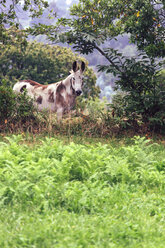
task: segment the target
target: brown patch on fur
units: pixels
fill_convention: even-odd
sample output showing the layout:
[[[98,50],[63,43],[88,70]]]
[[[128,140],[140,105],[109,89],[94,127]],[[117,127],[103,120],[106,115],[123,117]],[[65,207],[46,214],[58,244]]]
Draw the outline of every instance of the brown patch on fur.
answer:
[[[64,98],[61,94],[62,93],[66,90],[66,89],[65,85],[61,82],[57,87],[56,92],[56,105],[64,107],[66,106],[66,102]]]
[[[39,96],[36,100],[37,103],[40,104],[42,103],[42,96]]]
[[[56,94],[61,93],[65,90],[66,90],[66,89],[65,85],[61,82],[57,87],[56,92]]]
[[[48,97],[48,102],[53,103],[54,103],[54,91],[53,93],[50,89],[48,92],[49,98]]]
[[[33,86],[37,86],[35,85],[41,86],[39,85],[43,86],[42,85],[32,80],[23,80],[19,82],[26,82]]]
[[[26,82],[30,84],[32,87],[33,85],[35,89],[36,88],[41,87],[43,90],[47,88],[49,86],[47,85],[43,85],[39,83],[32,80],[23,80],[20,82]]]
[[[43,89],[41,90],[45,90],[48,86],[49,85],[43,85],[37,86],[38,85],[34,86],[34,88],[38,88],[41,87]]]
[[[65,85],[63,85],[62,81],[57,88],[56,93],[56,104],[57,108],[60,107],[64,108],[63,109],[63,113],[66,113],[74,106],[75,102],[75,96],[74,94],[72,95],[66,93],[66,88]],[[66,95],[65,99],[62,94],[63,93],[64,93],[65,91]]]
[[[25,85],[21,87],[20,91],[21,93],[25,90],[23,89],[26,89],[26,85]]]

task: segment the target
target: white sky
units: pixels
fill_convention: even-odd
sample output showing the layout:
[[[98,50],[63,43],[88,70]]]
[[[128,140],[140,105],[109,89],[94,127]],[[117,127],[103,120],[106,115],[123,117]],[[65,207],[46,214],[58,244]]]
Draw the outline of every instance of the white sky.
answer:
[[[66,0],[66,4],[69,5],[71,4],[72,0]]]
[[[72,0],[66,0],[66,4],[69,5],[72,3]],[[46,0],[50,3],[51,2],[59,2],[56,0]]]

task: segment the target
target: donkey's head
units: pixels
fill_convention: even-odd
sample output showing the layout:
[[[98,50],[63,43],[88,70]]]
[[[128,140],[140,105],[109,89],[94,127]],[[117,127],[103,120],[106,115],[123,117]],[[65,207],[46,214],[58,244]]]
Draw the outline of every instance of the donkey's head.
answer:
[[[73,70],[71,76],[71,86],[75,92],[77,96],[81,95],[82,91],[83,79],[83,73],[85,69],[85,64],[83,61],[81,64],[81,68],[79,69],[77,61],[73,62],[73,68],[72,68]]]

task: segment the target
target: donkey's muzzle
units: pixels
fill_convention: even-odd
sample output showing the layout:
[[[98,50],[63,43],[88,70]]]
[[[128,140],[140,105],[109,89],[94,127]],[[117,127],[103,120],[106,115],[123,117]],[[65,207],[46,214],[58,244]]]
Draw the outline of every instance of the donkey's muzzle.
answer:
[[[77,96],[81,95],[82,91],[81,90],[77,90],[76,93]]]

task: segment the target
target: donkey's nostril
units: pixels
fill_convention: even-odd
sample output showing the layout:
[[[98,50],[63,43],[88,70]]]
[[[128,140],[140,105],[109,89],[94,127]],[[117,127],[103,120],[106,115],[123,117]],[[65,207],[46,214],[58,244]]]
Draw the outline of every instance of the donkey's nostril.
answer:
[[[81,90],[77,90],[76,92],[77,96],[81,95],[82,91]]]

